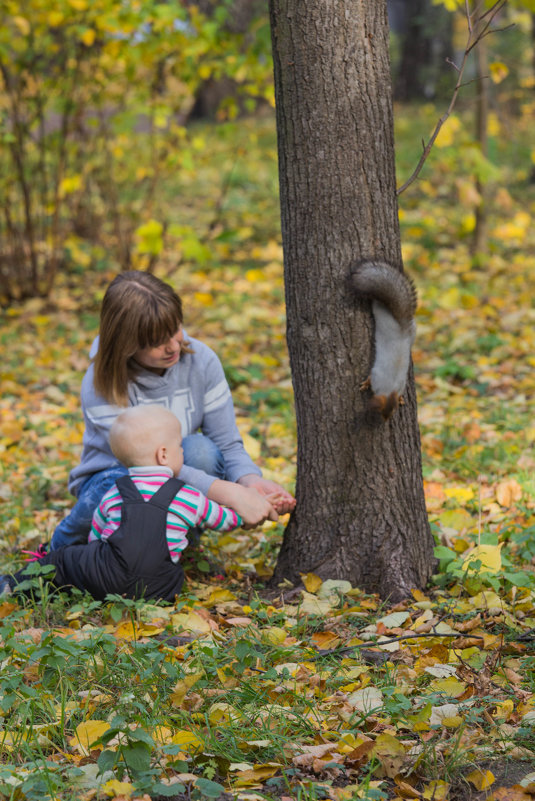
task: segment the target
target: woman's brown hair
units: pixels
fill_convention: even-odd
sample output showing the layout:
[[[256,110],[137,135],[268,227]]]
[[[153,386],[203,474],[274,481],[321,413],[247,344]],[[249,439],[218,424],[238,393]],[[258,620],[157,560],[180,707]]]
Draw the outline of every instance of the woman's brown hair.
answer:
[[[101,307],[98,351],[94,361],[94,389],[108,401],[121,406],[129,405],[127,390],[129,381],[134,380],[141,367],[132,359],[136,352],[148,347],[157,347],[175,335],[183,322],[182,301],[170,286],[151,274],[139,271],[128,271],[119,274],[109,285],[104,296]],[[182,345],[182,352],[192,352],[185,341]]]

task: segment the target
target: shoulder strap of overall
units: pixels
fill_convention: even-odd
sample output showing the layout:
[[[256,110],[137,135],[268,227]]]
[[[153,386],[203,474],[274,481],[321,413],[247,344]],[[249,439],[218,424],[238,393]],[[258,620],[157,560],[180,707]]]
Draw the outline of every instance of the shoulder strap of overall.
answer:
[[[186,483],[174,477],[171,477],[161,486],[148,502],[167,508],[169,506],[176,495]]]
[[[129,475],[124,475],[117,479],[116,480],[116,484],[122,497],[124,502],[135,502],[144,501],[144,500],[132,479]]]

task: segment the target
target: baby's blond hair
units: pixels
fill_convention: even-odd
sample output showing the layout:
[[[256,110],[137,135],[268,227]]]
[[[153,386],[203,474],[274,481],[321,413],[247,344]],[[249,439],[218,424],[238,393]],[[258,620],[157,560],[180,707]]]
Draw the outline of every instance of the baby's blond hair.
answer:
[[[120,413],[111,426],[109,437],[110,447],[114,455],[121,463],[127,467],[150,465],[155,464],[155,455],[159,446],[168,444],[170,440],[176,438],[181,439],[181,428],[180,423],[174,414],[162,406],[151,404],[130,407]]]

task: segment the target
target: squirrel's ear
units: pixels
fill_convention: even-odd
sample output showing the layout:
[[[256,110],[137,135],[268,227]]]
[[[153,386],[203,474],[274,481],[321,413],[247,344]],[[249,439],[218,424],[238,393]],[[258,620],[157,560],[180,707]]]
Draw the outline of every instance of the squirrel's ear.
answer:
[[[166,465],[168,462],[168,456],[167,449],[165,445],[160,445],[157,449],[155,454],[155,458],[156,464],[161,465]]]

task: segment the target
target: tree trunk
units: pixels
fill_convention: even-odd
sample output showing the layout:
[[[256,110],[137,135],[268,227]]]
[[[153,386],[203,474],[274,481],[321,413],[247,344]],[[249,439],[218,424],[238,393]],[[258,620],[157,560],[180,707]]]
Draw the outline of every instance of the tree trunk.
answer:
[[[407,4],[407,25],[403,41],[400,63],[396,83],[395,91],[396,99],[403,102],[416,99],[421,100],[424,96],[425,77],[423,73],[430,63],[431,55],[431,41],[426,29],[425,22],[426,0],[410,0]]]
[[[401,250],[397,208],[386,0],[369,3],[353,0],[270,0],[278,131],[282,232],[285,267],[288,342],[294,387],[298,435],[297,506],[286,529],[274,577],[275,584],[285,578],[297,583],[300,573],[313,572],[324,578],[341,578],[393,601],[406,597],[412,588],[424,586],[433,571],[433,546],[424,501],[414,383],[411,375],[404,404],[387,423],[371,426],[365,408],[365,396],[358,387],[369,373],[373,348],[373,325],[368,303],[357,301],[348,288],[349,265],[361,258],[374,258],[401,265]]]
[[[432,6],[428,0],[404,0],[404,20],[401,51],[395,84],[395,99],[401,102],[435,98],[444,70],[444,59],[451,49],[451,14],[442,7]]]

